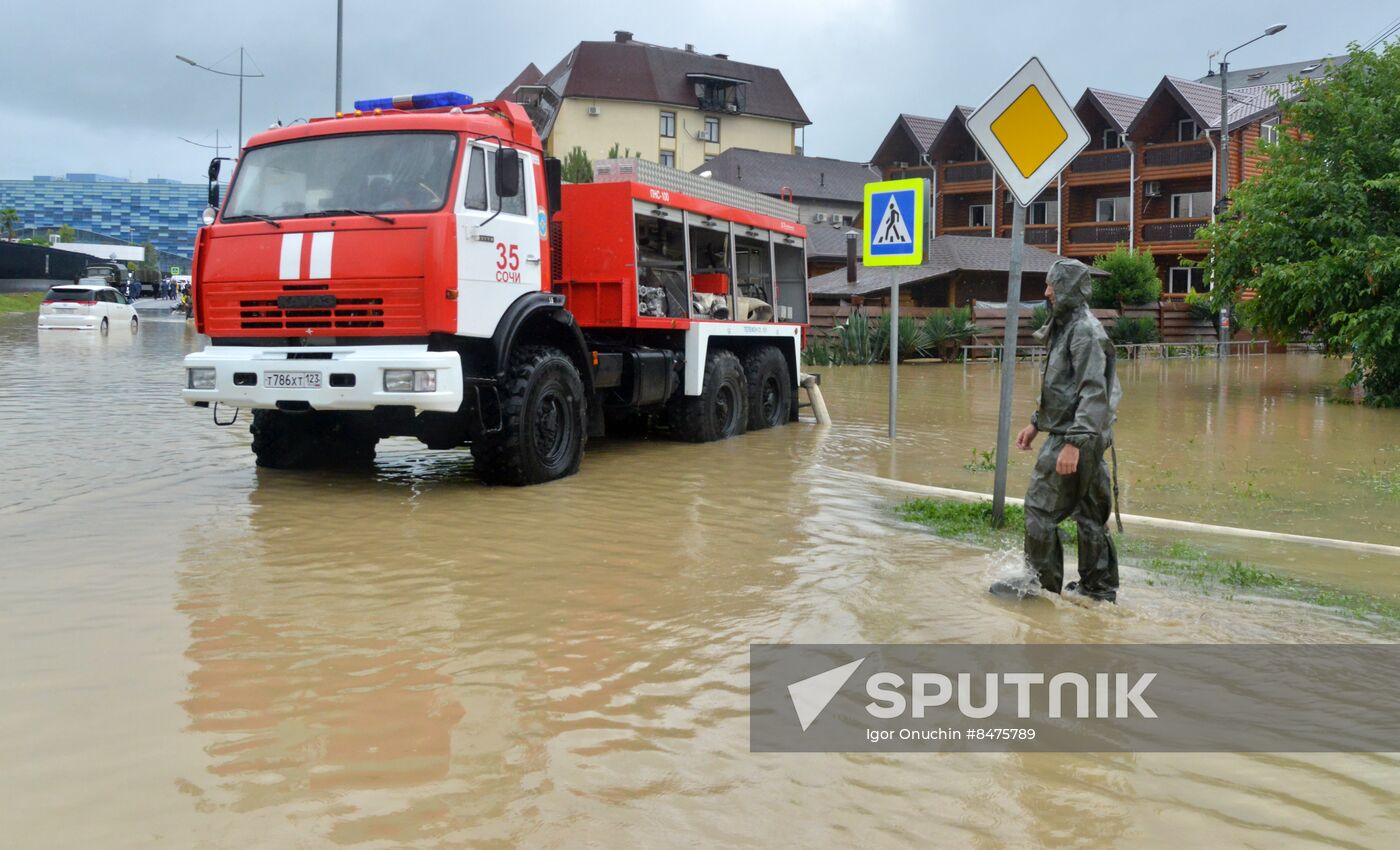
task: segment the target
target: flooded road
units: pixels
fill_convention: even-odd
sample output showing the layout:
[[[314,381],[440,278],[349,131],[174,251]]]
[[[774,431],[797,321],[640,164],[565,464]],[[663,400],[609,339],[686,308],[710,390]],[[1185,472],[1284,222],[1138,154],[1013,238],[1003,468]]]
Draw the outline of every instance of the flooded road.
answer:
[[[411,440],[384,441],[373,472],[285,474],[254,469],[245,422],[224,430],[178,400],[181,354],[199,344],[182,323],[147,323],[136,337],[36,333],[32,317],[0,317],[0,440],[3,613],[0,620],[0,833],[11,847],[864,846],[1385,846],[1400,827],[1400,759],[1393,755],[749,754],[746,669],[749,642],[1364,642],[1396,639],[1394,628],[1296,604],[1200,596],[1125,570],[1122,606],[1010,605],[985,594],[986,579],[1015,557],[942,541],[892,515],[903,494],[849,473],[989,491],[992,474],[962,468],[994,441],[996,372],[988,366],[905,368],[898,450],[883,441],[886,373],[878,369],[825,369],[824,386],[836,425],[826,431],[804,424],[701,447],[658,441],[595,441],[578,476],[534,489],[491,489],[476,484],[467,452],[429,453]],[[1374,481],[1400,465],[1400,414],[1325,403],[1321,397],[1342,369],[1314,356],[1130,365],[1120,417],[1125,512],[1400,544],[1400,501]],[[1265,546],[1269,564],[1389,598],[1400,592],[1395,559]],[[1035,375],[1021,369],[1017,402],[1029,415]],[[1029,457],[1015,458],[1011,492],[1023,489]]]

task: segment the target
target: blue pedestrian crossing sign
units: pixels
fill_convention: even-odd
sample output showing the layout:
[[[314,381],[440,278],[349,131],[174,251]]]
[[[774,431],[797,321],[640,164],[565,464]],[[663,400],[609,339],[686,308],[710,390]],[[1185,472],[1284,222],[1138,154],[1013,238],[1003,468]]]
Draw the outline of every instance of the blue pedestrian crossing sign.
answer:
[[[864,265],[869,266],[921,265],[924,261],[926,236],[924,216],[927,205],[927,182],[922,179],[907,179],[866,184],[864,192]]]

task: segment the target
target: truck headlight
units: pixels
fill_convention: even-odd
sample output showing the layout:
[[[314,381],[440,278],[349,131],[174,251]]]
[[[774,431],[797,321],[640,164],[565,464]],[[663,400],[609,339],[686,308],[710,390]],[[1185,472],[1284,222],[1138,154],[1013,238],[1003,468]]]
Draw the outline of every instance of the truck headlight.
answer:
[[[384,391],[389,392],[436,392],[436,370],[423,370],[391,369],[384,372]]]
[[[188,368],[187,373],[187,388],[193,390],[215,390],[216,376],[216,368]]]

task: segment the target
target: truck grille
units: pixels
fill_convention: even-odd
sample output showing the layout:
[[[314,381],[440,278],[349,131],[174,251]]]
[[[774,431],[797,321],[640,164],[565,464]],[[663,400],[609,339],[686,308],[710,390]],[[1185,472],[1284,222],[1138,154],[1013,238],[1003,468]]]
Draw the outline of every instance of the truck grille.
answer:
[[[275,335],[290,331],[324,330],[337,332],[356,331],[395,335],[416,335],[427,333],[421,281],[409,280],[400,281],[374,280],[362,284],[353,282],[266,284],[210,284],[203,295],[206,333],[212,336],[233,336],[240,332]],[[334,306],[279,306],[279,297],[334,295]]]

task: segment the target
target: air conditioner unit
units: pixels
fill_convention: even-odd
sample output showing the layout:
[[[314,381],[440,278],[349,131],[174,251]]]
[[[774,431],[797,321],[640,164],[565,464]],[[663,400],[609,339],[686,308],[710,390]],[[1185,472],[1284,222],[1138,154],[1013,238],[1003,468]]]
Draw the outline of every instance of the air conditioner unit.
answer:
[[[1144,184],[1144,196],[1150,198],[1159,198],[1162,194],[1160,181],[1146,181]]]
[[[587,107],[587,114],[591,116],[597,116],[601,114],[601,107],[594,105]]]
[[[825,222],[827,217],[826,213],[820,212],[814,213],[814,222],[819,223]]]

